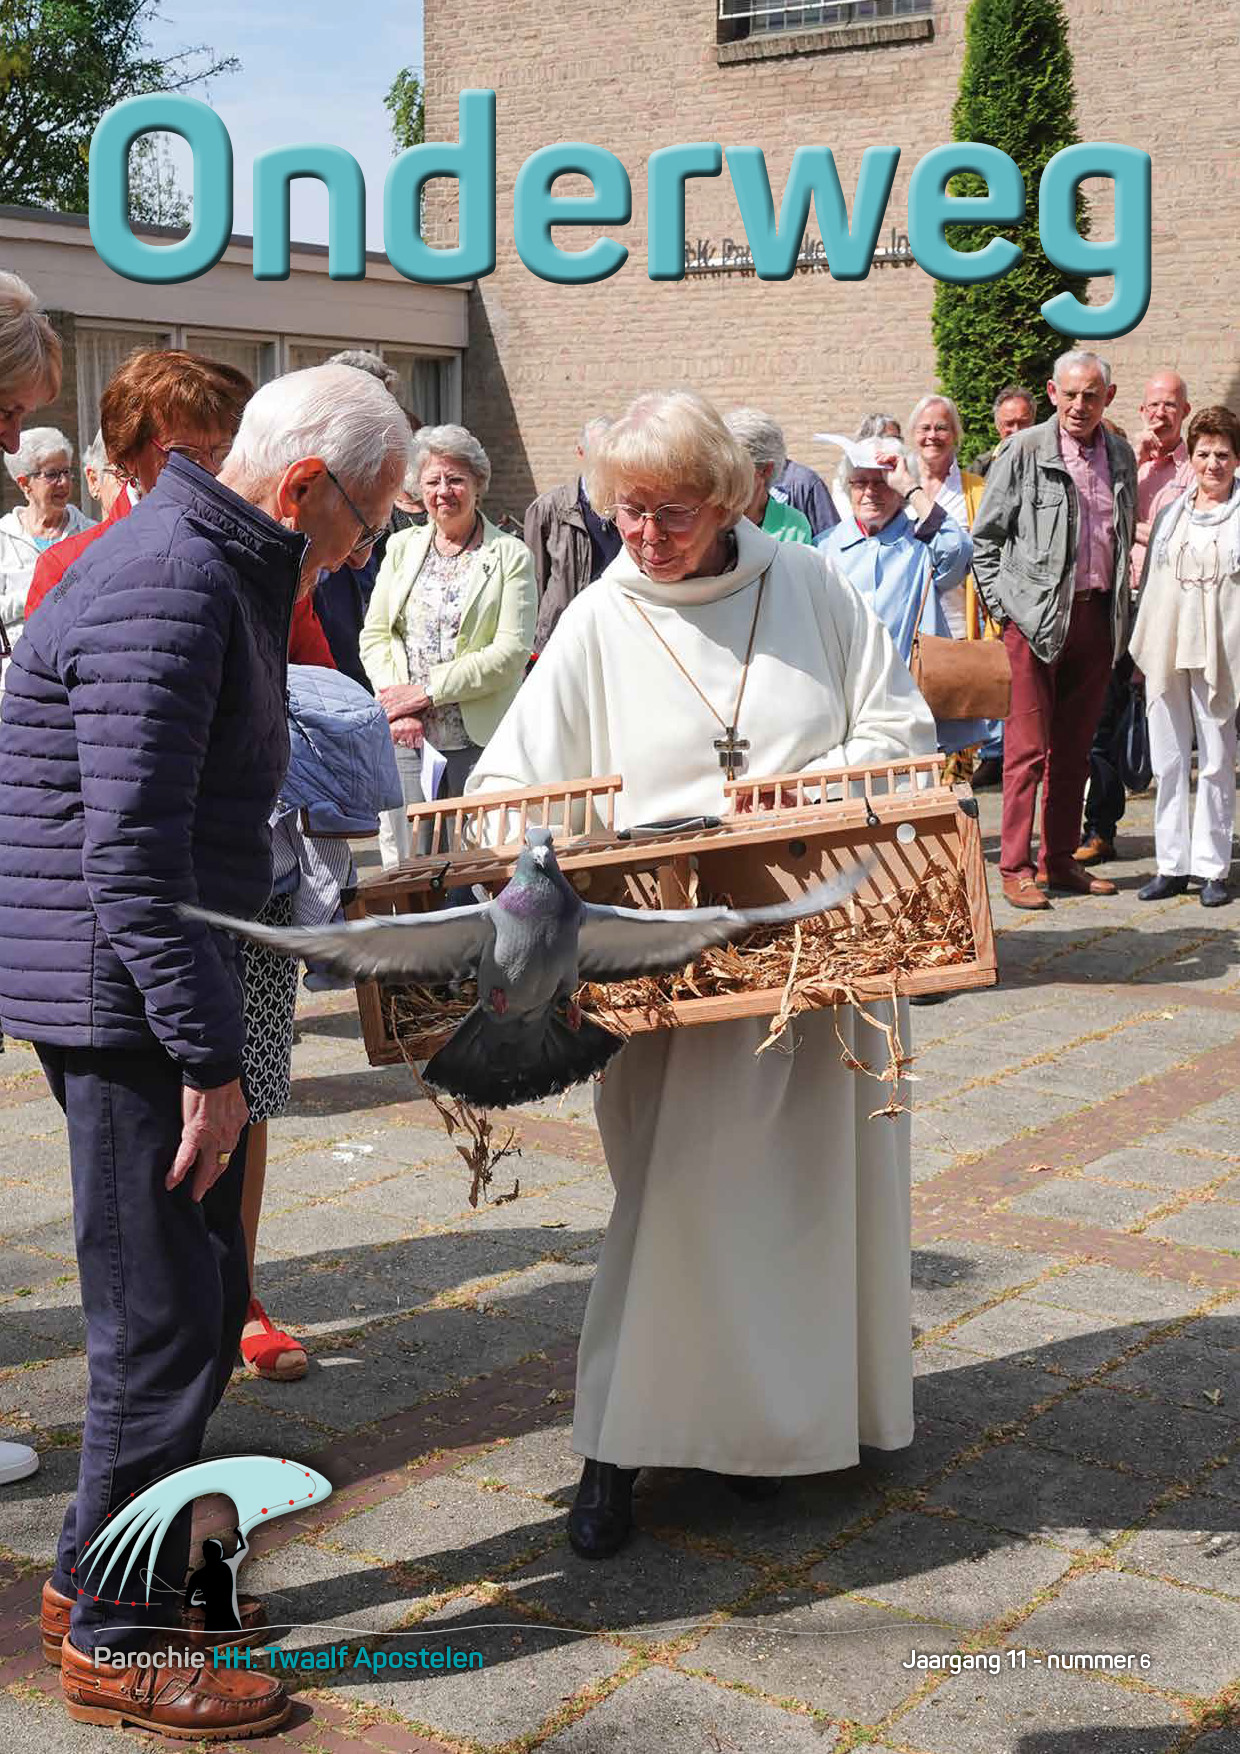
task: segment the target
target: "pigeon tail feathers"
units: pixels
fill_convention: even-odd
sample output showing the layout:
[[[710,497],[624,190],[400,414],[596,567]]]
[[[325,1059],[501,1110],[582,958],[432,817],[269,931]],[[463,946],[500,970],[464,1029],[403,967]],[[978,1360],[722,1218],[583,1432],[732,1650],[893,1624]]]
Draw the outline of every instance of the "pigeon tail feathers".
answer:
[[[423,1074],[428,1083],[479,1107],[496,1108],[537,1100],[573,1087],[600,1072],[623,1044],[623,1040],[585,1017],[577,1030],[571,1029],[558,1010],[548,1011],[542,1027],[497,1028],[478,1005],[466,1015],[449,1041],[428,1061]]]

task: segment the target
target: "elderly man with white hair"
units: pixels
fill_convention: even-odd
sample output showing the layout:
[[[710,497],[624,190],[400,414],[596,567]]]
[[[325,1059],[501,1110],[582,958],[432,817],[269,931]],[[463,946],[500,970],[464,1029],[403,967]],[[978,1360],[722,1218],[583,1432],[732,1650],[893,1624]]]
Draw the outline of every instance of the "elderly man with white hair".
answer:
[[[408,460],[409,432],[403,413],[379,382],[343,366],[322,366],[274,380],[252,398],[218,477],[174,451],[149,496],[77,560],[72,583],[32,617],[12,661],[0,731],[0,1019],[6,1032],[35,1043],[50,1089],[66,1115],[90,1379],[78,1481],[42,1606],[45,1649],[70,1617],[59,1660],[69,1715],[183,1735],[251,1735],[281,1722],[288,1706],[280,1686],[257,1674],[187,1666],[184,1640],[169,1647],[176,1683],[150,1689],[148,1641],[180,1622],[190,1517],[178,1516],[151,1562],[151,1588],[122,1603],[79,1590],[78,1555],[118,1505],[159,1477],[194,1460],[232,1368],[250,1294],[240,1213],[247,1113],[240,1077],[245,1024],[236,945],[181,911],[189,903],[253,918],[271,890],[272,850],[268,823],[290,755],[285,706],[288,631],[295,600],[327,569],[368,550],[385,523]],[[194,1633],[201,1647],[224,1638],[208,1625]]]
[[[1103,416],[1115,392],[1108,363],[1089,351],[1073,350],[1058,358],[1047,390],[1055,409],[1052,419],[1010,435],[993,460],[973,526],[975,582],[986,609],[1001,623],[1012,670],[1011,710],[1005,728],[1000,870],[1005,899],[1018,909],[1046,908],[1045,887],[1077,895],[1116,893],[1115,885],[1076,863],[1091,744],[1113,665],[1126,650],[1130,619],[1129,563],[1135,525],[1136,463],[1128,443],[1106,427]],[[1036,866],[1032,846],[1038,785],[1042,786],[1042,833]]]
[[[74,475],[72,443],[63,432],[53,427],[25,428],[15,451],[5,456],[5,467],[26,501],[0,519],[0,615],[11,646],[22,628],[28,591],[40,554],[62,540],[91,528],[95,522],[72,503]]]
[[[738,407],[724,416],[728,429],[748,453],[754,468],[754,487],[745,515],[762,531],[780,541],[810,544],[814,538],[808,517],[785,499],[777,498],[771,487],[787,464],[787,449],[782,429],[769,415],[754,407]]]

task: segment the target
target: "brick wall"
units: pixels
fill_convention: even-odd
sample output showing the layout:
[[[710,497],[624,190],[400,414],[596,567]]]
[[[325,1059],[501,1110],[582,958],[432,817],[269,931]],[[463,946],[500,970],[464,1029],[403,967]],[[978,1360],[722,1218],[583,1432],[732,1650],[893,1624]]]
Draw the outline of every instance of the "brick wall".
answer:
[[[829,144],[849,193],[866,146],[895,143],[903,149],[884,227],[906,227],[908,176],[921,155],[948,138],[961,57],[965,0],[940,0],[931,37],[893,34],[826,51],[720,62],[713,0],[637,0],[621,9],[568,0],[551,10],[503,0],[475,0],[468,31],[445,0],[426,0],[427,139],[456,139],[459,90],[487,86],[497,91],[497,268],[473,293],[464,382],[465,418],[490,452],[494,469],[490,509],[519,512],[531,496],[573,473],[576,431],[591,414],[618,411],[641,389],[690,383],[725,405],[747,400],[782,419],[793,454],[812,464],[826,461],[813,431],[851,429],[865,409],[883,406],[903,416],[936,376],[929,322],[934,283],[917,267],[884,267],[851,286],[815,272],[774,284],[734,276],[652,284],[646,276],[646,161],[656,147],[703,139],[764,148],[777,207],[796,145]],[[1157,365],[1183,370],[1196,406],[1221,398],[1240,408],[1240,345],[1227,294],[1240,226],[1240,175],[1225,141],[1211,147],[1169,94],[1168,14],[1149,0],[1069,0],[1081,137],[1141,145],[1154,160],[1154,291],[1148,314],[1137,332],[1105,346],[1119,386],[1113,416],[1133,431],[1143,381]],[[513,186],[520,164],[536,148],[562,140],[588,140],[617,154],[633,183],[633,218],[611,231],[631,252],[620,272],[599,285],[576,288],[541,283],[517,258],[512,239]],[[1240,99],[1240,59],[1218,37],[1218,8],[1204,0],[1182,0],[1175,21],[1209,83],[1212,115],[1226,115]],[[685,225],[690,238],[743,237],[727,169],[720,179],[688,182]],[[454,183],[428,186],[430,236],[442,243],[454,236]],[[1106,185],[1094,207],[1094,236],[1110,235]],[[561,229],[555,240],[568,249],[590,236]],[[1110,281],[1098,281],[1093,296],[1108,297]],[[555,192],[572,194],[574,179],[562,179]]]
[[[75,447],[75,462],[80,460],[78,429],[75,336],[75,318],[71,312],[47,311],[48,316],[62,341],[63,370],[60,394],[55,402],[36,411],[24,422],[25,426],[54,426],[63,431]],[[0,513],[8,512],[12,506],[24,503],[21,493],[5,468],[0,470]],[[93,516],[93,510],[89,504],[84,509]],[[74,499],[79,501],[80,497],[75,491]]]

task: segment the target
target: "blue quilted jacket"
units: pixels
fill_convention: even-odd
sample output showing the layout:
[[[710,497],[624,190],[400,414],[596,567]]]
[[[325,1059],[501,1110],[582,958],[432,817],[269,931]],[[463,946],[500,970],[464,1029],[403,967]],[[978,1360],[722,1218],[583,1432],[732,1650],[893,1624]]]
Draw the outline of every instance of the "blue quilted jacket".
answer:
[[[151,495],[89,548],[27,624],[6,672],[0,731],[0,1024],[12,1036],[63,1047],[168,1051],[190,1084],[209,1089],[238,1077],[245,1025],[236,946],[223,936],[180,917],[178,903],[193,902],[241,916],[254,916],[270,893],[272,860],[268,821],[290,756],[285,706],[288,630],[306,538],[286,530],[190,462],[174,455]]]

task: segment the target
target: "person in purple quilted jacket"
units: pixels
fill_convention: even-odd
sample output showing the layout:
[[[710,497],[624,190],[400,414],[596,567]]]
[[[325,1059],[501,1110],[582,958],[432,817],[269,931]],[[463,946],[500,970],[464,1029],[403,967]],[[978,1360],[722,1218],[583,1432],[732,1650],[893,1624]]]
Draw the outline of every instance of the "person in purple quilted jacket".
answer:
[[[179,1733],[248,1735],[281,1721],[288,1704],[278,1684],[257,1673],[185,1665],[175,1685],[151,1690],[135,1657],[179,1622],[189,1536],[188,1510],[174,1521],[155,1558],[149,1604],[144,1584],[122,1603],[81,1591],[77,1557],[115,1506],[169,1471],[193,1461],[233,1366],[249,1293],[240,1206],[247,1112],[240,1077],[245,1027],[238,952],[230,941],[180,912],[185,903],[253,917],[269,896],[273,864],[269,820],[290,755],[285,706],[288,633],[294,605],[323,571],[365,554],[386,523],[408,462],[409,423],[382,384],[347,367],[324,365],[267,384],[250,401],[218,478],[174,449],[152,493],[79,558],[16,643],[0,717],[0,1022],[8,1034],[33,1042],[67,1127],[90,1380],[79,1474],[42,1606],[44,1649],[60,1648],[62,1685],[70,1715]]]

